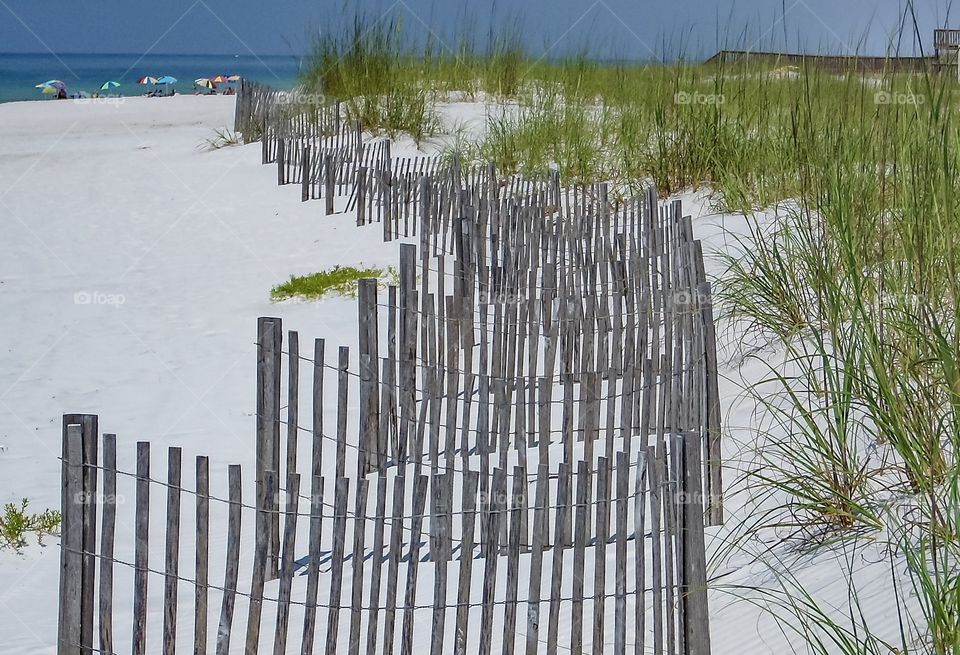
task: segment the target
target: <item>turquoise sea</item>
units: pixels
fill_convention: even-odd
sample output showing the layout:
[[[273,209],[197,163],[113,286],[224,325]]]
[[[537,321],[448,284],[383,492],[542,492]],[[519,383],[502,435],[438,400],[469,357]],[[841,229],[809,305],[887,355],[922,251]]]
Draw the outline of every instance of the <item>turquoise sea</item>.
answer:
[[[52,79],[57,79],[65,82],[69,94],[98,91],[107,80],[119,82],[121,87],[109,90],[111,94],[142,95],[149,88],[137,84],[137,80],[145,76],[161,77],[167,75],[179,80],[173,87],[180,93],[192,93],[194,89],[193,81],[197,78],[236,74],[248,79],[253,79],[277,88],[288,89],[294,87],[302,62],[297,56],[206,55],[66,54],[0,54],[0,102],[49,99],[34,86]]]

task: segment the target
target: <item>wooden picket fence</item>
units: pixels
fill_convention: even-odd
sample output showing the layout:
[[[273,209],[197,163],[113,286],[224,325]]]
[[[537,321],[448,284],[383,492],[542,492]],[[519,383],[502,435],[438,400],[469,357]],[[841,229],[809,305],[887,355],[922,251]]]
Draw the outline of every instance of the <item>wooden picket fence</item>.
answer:
[[[151,446],[139,441],[134,466],[118,466],[116,436],[100,433],[96,415],[63,416],[63,520],[59,652],[244,652],[409,653],[429,647],[431,653],[598,652],[702,655],[710,652],[704,526],[722,523],[721,439],[713,314],[702,254],[678,202],[660,204],[654,190],[613,202],[605,185],[564,188],[556,175],[543,180],[500,179],[491,166],[470,167],[433,158],[393,159],[388,140],[364,140],[340,107],[292,107],[268,89],[243,81],[237,101],[236,128],[261,137],[265,162],[278,165],[278,183],[300,183],[304,199],[324,198],[327,212],[356,210],[358,227],[381,222],[383,240],[415,236],[417,243],[401,243],[397,285],[362,279],[358,288],[358,353],[342,345],[334,358],[321,338],[303,355],[297,331],[283,332],[281,318],[262,317],[257,324],[256,468],[251,479],[230,464],[221,495],[211,493],[211,461],[198,455],[194,484],[184,484],[180,448],[168,448],[165,479],[151,475]],[[150,567],[151,492],[165,495],[163,569]],[[132,573],[132,612],[114,607],[116,570]],[[132,540],[115,530],[126,487],[132,488]],[[194,539],[183,539],[182,496],[193,498]],[[223,547],[222,578],[211,579],[211,541]],[[301,413],[301,371],[312,379],[310,408]],[[243,479],[250,480],[256,501],[243,501]],[[234,630],[235,614],[247,615],[241,631]],[[114,632],[115,614],[125,619],[124,630]],[[184,590],[192,591],[192,604],[183,609]],[[192,640],[182,633],[191,614]],[[149,593],[162,581],[162,598]]]
[[[441,473],[417,475],[406,465],[369,479],[341,477],[331,486],[315,475],[309,495],[300,493],[300,473],[286,475],[283,509],[271,508],[265,489],[277,489],[273,471],[257,486],[256,505],[242,502],[240,466],[231,464],[225,495],[210,495],[208,458],[197,456],[194,484],[184,484],[180,448],[168,448],[165,478],[153,478],[150,443],[138,442],[135,473],[117,468],[115,435],[90,433],[84,425],[97,417],[66,425],[64,479],[69,498],[97,498],[101,501],[65,505],[59,652],[178,652],[179,589],[190,587],[194,591],[192,638],[194,653],[260,652],[265,637],[272,652],[328,652],[411,653],[416,644],[433,652],[489,653],[495,633],[504,652],[555,653],[559,647],[577,652],[708,653],[705,592],[701,560],[681,550],[702,518],[678,494],[671,461],[698,458],[696,439],[676,438],[661,456],[651,446],[631,463],[621,451],[614,462],[599,456],[594,470],[579,460],[575,471],[562,460],[552,476],[543,465],[533,479],[517,466],[511,475],[494,468],[488,494],[479,494],[480,472]],[[118,478],[136,486],[135,556],[131,562],[114,556]],[[114,567],[134,569],[132,638],[121,646],[114,637]],[[210,581],[210,504],[223,505],[228,516],[222,580]],[[150,495],[159,492],[166,497],[166,516],[161,516],[164,568],[149,568]],[[298,551],[298,521],[308,527],[305,594],[292,594]],[[195,547],[181,549],[181,506],[184,494],[195,504]],[[283,519],[283,539],[278,568],[270,564],[268,525],[274,515]],[[148,626],[148,586],[162,585],[162,628]],[[255,554],[248,588],[239,586],[240,551],[252,546]],[[272,605],[275,619],[267,629],[260,615],[265,604]],[[103,464],[83,460],[86,454],[99,448]],[[96,522],[95,505],[102,510],[100,529],[84,540]],[[648,605],[654,607],[652,634],[645,626]],[[234,629],[234,615],[246,614],[246,625]],[[427,584],[418,583],[418,572],[430,568]],[[92,489],[84,486],[84,477],[100,478]],[[146,636],[160,631],[156,644]],[[607,553],[616,555],[610,571]],[[328,593],[318,600],[321,583]],[[518,576],[522,560],[527,577]],[[533,486],[532,503],[524,493]]]
[[[611,199],[607,184],[564,187],[556,171],[544,179],[500,178],[493,166],[464,165],[434,156],[392,158],[390,139],[366,139],[340,103],[299,105],[283,93],[252,82],[243,82],[239,93],[236,128],[259,124],[264,164],[276,163],[280,185],[297,178],[303,190],[302,199],[325,198],[327,215],[335,212],[335,198],[343,200],[341,211],[355,211],[357,226],[381,222],[383,241],[418,236],[420,270],[414,270],[414,251],[401,249],[400,332],[418,309],[425,319],[430,308],[439,322],[438,347],[443,348],[445,330],[454,327],[466,352],[446,354],[464,359],[464,383],[472,384],[489,371],[488,349],[514,332],[529,339],[528,376],[543,371],[553,377],[559,339],[577,341],[564,351],[564,374],[573,373],[576,383],[588,369],[609,381],[612,368],[634,411],[621,410],[622,431],[641,429],[643,408],[631,390],[667,378],[689,358],[703,368],[701,396],[708,526],[723,523],[720,439],[720,413],[712,293],[705,275],[700,243],[694,239],[690,217],[683,217],[679,200],[661,206],[652,187],[639,196]],[[414,357],[401,355],[396,362],[409,391]],[[663,418],[662,433],[680,421],[678,403]],[[453,312],[447,312],[447,278],[453,278]],[[428,295],[427,276],[437,276],[436,302]],[[479,347],[479,373],[472,369],[474,343]],[[535,330],[541,331],[542,358],[534,346]],[[419,309],[413,280],[421,279]],[[450,271],[444,266],[447,255],[456,258]],[[493,362],[502,377],[506,372],[502,362]],[[376,346],[364,353],[376,362]],[[606,428],[608,441],[614,427],[610,419]],[[520,374],[516,366],[510,366],[510,377]],[[414,346],[403,346],[404,353],[416,352]],[[670,393],[679,394],[676,379]]]

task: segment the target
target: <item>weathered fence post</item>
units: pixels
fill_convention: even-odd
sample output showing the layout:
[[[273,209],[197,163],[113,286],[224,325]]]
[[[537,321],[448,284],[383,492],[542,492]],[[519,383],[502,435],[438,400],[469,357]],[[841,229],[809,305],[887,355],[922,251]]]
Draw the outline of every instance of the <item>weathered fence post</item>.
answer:
[[[311,157],[311,150],[309,145],[304,145],[302,150],[301,173],[301,201],[304,202],[310,199],[312,194]]]
[[[101,549],[99,589],[99,620],[100,650],[106,653],[113,652],[112,606],[113,594],[113,565],[117,496],[116,483],[117,478],[116,457],[116,436],[112,434],[103,434],[103,509],[101,533]]]
[[[239,562],[241,519],[241,470],[239,465],[230,465],[228,471],[228,486],[229,510],[227,532],[227,547],[226,554],[224,586],[220,620],[217,634],[216,655],[228,655],[239,573]]]
[[[135,525],[135,560],[133,612],[133,655],[143,655],[146,651],[146,613],[148,574],[150,469],[150,442],[137,442],[136,498]]]
[[[356,210],[357,214],[356,223],[359,226],[364,225],[366,221],[367,189],[367,181],[368,175],[366,167],[360,167],[356,179]]]
[[[361,451],[366,460],[360,463],[362,473],[378,469],[386,464],[386,453],[381,451],[379,440],[379,378],[377,288],[378,280],[373,277],[359,280],[358,289],[360,372],[361,379],[360,394],[360,437]]]
[[[80,634],[76,645],[92,650],[94,642],[93,620],[94,616],[95,590],[97,511],[98,498],[97,491],[98,467],[98,416],[91,414],[65,414],[62,419],[63,450],[62,457],[66,459],[67,434],[69,425],[79,425],[81,438],[81,488],[75,498],[71,499],[64,490],[61,500],[63,508],[73,502],[80,521],[81,541],[78,550],[81,563],[80,570],[81,600],[79,605],[80,617]]]
[[[177,595],[179,577],[180,494],[181,480],[181,449],[177,447],[169,447],[168,453],[167,501],[166,514],[164,585],[164,603],[162,647],[164,655],[174,655],[176,648]]]
[[[325,211],[326,215],[330,215],[334,213],[334,198],[335,170],[333,157],[329,154],[324,155],[324,183]]]
[[[280,318],[260,317],[258,321],[257,354],[257,471],[256,481],[261,482],[265,481],[265,471],[272,471],[280,475],[280,411],[282,322]],[[278,576],[279,554],[279,514],[275,511],[276,497],[270,492],[264,496],[265,508],[268,516],[269,534],[267,541],[267,579],[274,579]]]
[[[195,559],[195,610],[194,633],[194,655],[204,655],[207,651],[208,584],[209,558],[209,459],[199,455],[196,459],[196,511],[195,516],[196,536]]]
[[[71,655],[81,652],[81,641],[83,518],[83,506],[84,494],[82,478],[83,474],[82,429],[79,423],[70,423],[65,425],[63,444],[62,477],[62,508],[58,645],[58,655]]]

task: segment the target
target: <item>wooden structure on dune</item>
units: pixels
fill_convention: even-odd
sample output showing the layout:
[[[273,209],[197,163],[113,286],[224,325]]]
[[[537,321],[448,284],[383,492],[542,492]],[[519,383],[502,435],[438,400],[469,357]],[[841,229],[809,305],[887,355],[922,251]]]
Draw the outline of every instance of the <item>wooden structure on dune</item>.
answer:
[[[794,67],[811,66],[820,68],[829,72],[842,73],[853,71],[865,73],[900,72],[912,73],[935,72],[960,74],[960,29],[935,29],[933,36],[933,55],[908,56],[869,56],[791,53],[771,51],[737,50],[721,50],[705,61],[705,65],[720,65],[734,63],[744,63],[765,65],[773,67],[789,66]]]

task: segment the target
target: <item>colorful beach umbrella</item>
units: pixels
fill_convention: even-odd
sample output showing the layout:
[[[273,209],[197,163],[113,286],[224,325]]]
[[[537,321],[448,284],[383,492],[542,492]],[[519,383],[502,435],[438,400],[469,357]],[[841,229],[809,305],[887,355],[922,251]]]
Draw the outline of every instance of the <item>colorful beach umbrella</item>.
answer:
[[[236,82],[240,80],[241,79],[239,75],[235,74],[226,78],[228,82]]]
[[[116,88],[120,86],[120,83],[115,81],[107,81],[99,88],[102,90],[107,90],[111,88]]]
[[[214,84],[212,82],[209,78],[199,78],[194,81],[194,84],[203,88],[211,89],[214,88]]]
[[[37,85],[36,84],[35,88],[39,88],[50,87],[57,90],[65,89],[66,87],[65,83],[59,80],[53,79]]]
[[[175,84],[177,81],[177,79],[168,75],[166,75],[156,80],[156,84]]]
[[[43,84],[38,84],[35,88],[41,89],[43,94],[50,95],[58,93],[58,89],[52,86]]]
[[[226,76],[220,75],[215,76],[217,77],[211,78],[211,82],[215,84],[225,83],[229,80]]]
[[[139,79],[137,83],[143,85],[151,84],[152,85],[158,82],[157,78],[150,76],[146,76]]]

